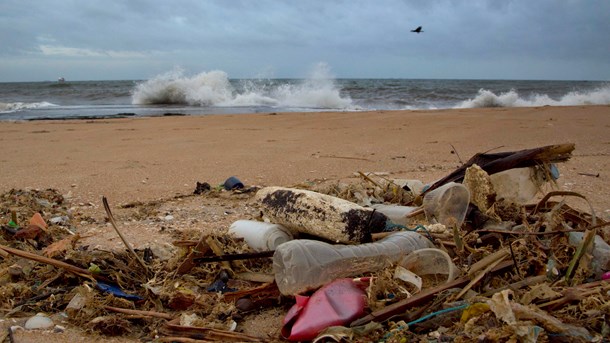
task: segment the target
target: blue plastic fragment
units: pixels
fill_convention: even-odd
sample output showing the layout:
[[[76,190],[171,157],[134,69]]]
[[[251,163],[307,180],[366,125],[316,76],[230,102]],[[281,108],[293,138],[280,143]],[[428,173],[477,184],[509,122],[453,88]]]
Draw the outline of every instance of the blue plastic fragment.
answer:
[[[555,165],[554,163],[550,165],[550,172],[553,179],[556,180],[560,177],[560,173],[558,168],[556,164]]]
[[[130,294],[126,293],[117,286],[104,283],[100,282],[98,282],[97,284],[96,282],[96,287],[100,290],[106,293],[109,293],[115,296],[127,299],[128,300],[143,300],[144,298],[137,295]]]
[[[229,292],[233,292],[237,291],[237,289],[228,287],[227,283],[224,281],[220,279],[214,281],[211,285],[207,287],[207,291],[210,292],[220,292],[224,294],[224,293]]]

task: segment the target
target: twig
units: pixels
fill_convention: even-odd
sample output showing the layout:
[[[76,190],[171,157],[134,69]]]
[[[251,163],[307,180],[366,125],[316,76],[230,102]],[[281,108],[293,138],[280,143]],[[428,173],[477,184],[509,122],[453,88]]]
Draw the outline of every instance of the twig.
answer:
[[[275,251],[264,251],[262,252],[247,253],[235,254],[227,254],[214,256],[198,257],[193,260],[196,262],[202,263],[217,262],[230,261],[250,259],[261,258],[272,257]]]
[[[600,177],[600,173],[595,174],[582,172],[577,173],[580,175],[587,176],[595,177],[599,178]]]
[[[494,253],[487,256],[471,266],[470,270],[468,271],[468,275],[472,277],[475,274],[479,271],[486,268],[494,262],[502,260],[510,254],[508,248],[504,248],[499,250]]]
[[[546,281],[547,279],[546,275],[539,275],[537,276],[533,276],[511,284],[501,287],[493,289],[481,294],[482,297],[487,297],[491,296],[496,293],[506,289],[517,290],[523,287],[538,284]]]
[[[64,269],[76,275],[91,279],[96,278],[101,280],[102,277],[92,274],[89,270],[77,267],[67,263],[35,254],[21,250],[8,247],[0,245],[0,250],[3,250],[13,255],[39,262],[47,264],[52,265],[59,268]]]
[[[124,314],[135,315],[154,317],[164,319],[171,320],[174,318],[172,315],[165,313],[153,311],[135,310],[109,306],[103,306],[106,310]]]
[[[452,146],[453,151],[456,155],[458,157],[458,161],[462,164],[464,164],[464,163],[459,155],[458,151],[457,150],[453,145],[453,144],[450,143],[451,148]]]
[[[405,217],[407,218],[411,218],[421,214],[425,212],[423,207],[420,207],[408,213]]]
[[[345,159],[356,160],[360,160],[370,162],[374,162],[369,159],[356,157],[345,156],[327,155],[319,155],[319,157],[324,158],[330,158]]]
[[[582,229],[571,229],[557,230],[542,232],[515,231],[498,229],[481,229],[476,231],[478,233],[497,233],[501,234],[522,235],[550,235],[563,233],[578,232],[582,232]],[[597,227],[609,225],[610,223],[605,223],[597,226]]]
[[[358,171],[359,175],[366,180],[370,182],[374,185],[378,187],[383,189],[384,188],[368,176],[367,175],[360,171]]]
[[[131,246],[127,241],[123,235],[119,230],[112,214],[107,200],[105,196],[103,196],[102,201],[110,222],[122,241],[125,245],[131,254],[135,257],[138,262],[144,269],[147,275],[150,273],[148,266],[144,262],[135,252]]]
[[[511,258],[512,258],[515,268],[515,270],[519,278],[522,278],[522,276],[520,272],[519,271],[517,260],[516,260],[512,245],[516,242],[516,240],[511,242],[510,242],[508,246],[509,246]]]
[[[501,262],[502,262],[502,259],[495,261],[491,264],[484,270],[482,271],[467,285],[454,297],[452,298],[453,302],[458,300],[469,290],[477,283],[490,271],[495,267]],[[512,263],[514,262],[510,261],[512,265]]]

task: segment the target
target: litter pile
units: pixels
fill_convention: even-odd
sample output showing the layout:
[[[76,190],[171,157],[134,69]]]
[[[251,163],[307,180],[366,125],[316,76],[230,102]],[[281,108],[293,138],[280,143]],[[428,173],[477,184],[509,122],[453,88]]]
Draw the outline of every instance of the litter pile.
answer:
[[[390,179],[382,175],[359,172],[360,182],[309,185],[300,187],[246,187],[234,176],[217,188],[198,182],[192,198],[235,195],[255,208],[261,214],[236,221],[226,230],[173,242],[178,252],[163,260],[150,249],[135,250],[123,236],[107,201],[103,198],[107,219],[125,245],[125,251],[108,251],[81,245],[76,222],[83,221],[70,212],[70,204],[57,191],[13,190],[0,196],[0,303],[3,318],[30,316],[25,328],[58,329],[51,317],[102,335],[119,335],[157,342],[237,341],[369,341],[400,342],[419,340],[467,342],[474,341],[602,341],[610,336],[610,237],[607,223],[596,217],[593,208],[584,212],[567,205],[565,198],[587,199],[575,192],[542,192],[560,176],[557,164],[570,159],[574,144],[563,144],[507,153],[477,154],[456,171],[429,185],[417,180]],[[278,335],[264,336],[243,332],[244,324],[259,312],[277,309]]]

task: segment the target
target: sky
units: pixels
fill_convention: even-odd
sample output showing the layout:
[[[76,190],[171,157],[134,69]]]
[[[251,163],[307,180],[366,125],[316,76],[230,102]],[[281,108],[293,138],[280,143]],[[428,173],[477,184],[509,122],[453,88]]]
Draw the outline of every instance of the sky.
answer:
[[[1,0],[0,5],[0,82],[56,80],[60,76],[68,80],[144,80],[180,68],[190,75],[217,70],[224,71],[231,78],[305,78],[318,63],[325,63],[336,78],[526,79],[543,80],[610,80],[610,0],[344,0],[174,0]],[[411,33],[418,25],[423,27],[423,33]]]

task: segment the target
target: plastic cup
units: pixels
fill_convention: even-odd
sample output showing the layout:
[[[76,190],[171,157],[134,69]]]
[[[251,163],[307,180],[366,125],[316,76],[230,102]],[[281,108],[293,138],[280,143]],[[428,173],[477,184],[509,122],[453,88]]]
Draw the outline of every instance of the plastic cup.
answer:
[[[414,251],[407,255],[398,264],[419,276],[436,274],[447,275],[446,283],[453,280],[459,275],[459,270],[452,261],[449,255],[445,251],[434,248],[427,248]]]
[[[470,194],[468,190],[464,185],[455,182],[451,182],[429,192],[424,196],[423,203],[424,212],[429,221],[435,221],[449,227],[454,225],[461,226],[464,220],[470,200]]]

